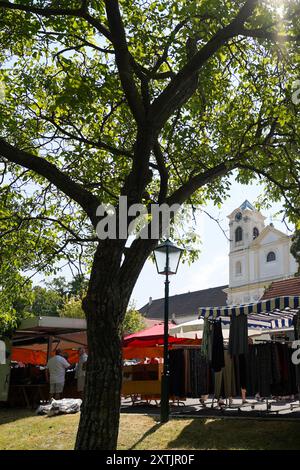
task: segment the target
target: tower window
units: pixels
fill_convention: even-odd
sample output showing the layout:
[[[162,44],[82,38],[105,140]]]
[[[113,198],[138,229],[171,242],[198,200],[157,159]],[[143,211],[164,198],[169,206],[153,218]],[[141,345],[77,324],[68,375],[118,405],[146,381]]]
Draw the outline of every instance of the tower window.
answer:
[[[235,271],[237,276],[238,275],[242,274],[242,266],[240,261],[237,261],[235,267]]]
[[[236,231],[235,232],[235,242],[239,242],[242,241],[243,237],[243,231],[241,227],[237,227]]]
[[[276,256],[274,252],[272,251],[268,253],[267,256],[267,262],[271,262],[276,260]]]
[[[257,227],[254,227],[253,230],[253,239],[256,239],[259,235],[259,231]]]

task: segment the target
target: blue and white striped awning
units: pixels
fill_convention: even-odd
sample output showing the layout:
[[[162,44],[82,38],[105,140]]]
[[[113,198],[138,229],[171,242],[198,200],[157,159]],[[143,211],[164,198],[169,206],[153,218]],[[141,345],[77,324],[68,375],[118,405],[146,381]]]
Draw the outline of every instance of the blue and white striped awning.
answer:
[[[254,328],[286,328],[291,326],[294,316],[300,308],[300,296],[290,296],[288,297],[280,297],[255,303],[244,305],[228,307],[199,308],[199,319],[200,317],[215,319],[223,316],[222,323],[230,322],[228,317],[237,316],[243,314],[248,315],[248,326]]]

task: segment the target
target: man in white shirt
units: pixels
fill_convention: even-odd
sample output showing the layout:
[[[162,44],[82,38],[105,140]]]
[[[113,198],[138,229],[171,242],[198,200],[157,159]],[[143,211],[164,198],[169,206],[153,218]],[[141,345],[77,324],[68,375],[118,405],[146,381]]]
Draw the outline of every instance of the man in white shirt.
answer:
[[[50,400],[54,395],[55,399],[60,399],[60,396],[63,391],[65,380],[65,373],[66,369],[70,367],[70,365],[66,359],[62,355],[61,350],[57,349],[56,351],[56,355],[52,357],[48,360],[46,372],[48,379],[50,377]]]
[[[84,348],[80,348],[79,351],[79,360],[76,371],[77,383],[77,390],[80,394],[82,397],[85,383],[86,368],[86,364],[88,356]]]

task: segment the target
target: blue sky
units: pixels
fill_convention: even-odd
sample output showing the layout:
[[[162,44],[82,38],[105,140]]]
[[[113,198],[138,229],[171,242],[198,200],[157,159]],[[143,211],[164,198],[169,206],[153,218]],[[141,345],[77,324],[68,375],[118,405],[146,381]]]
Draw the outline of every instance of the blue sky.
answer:
[[[229,243],[222,231],[218,226],[216,222],[212,220],[203,213],[197,217],[196,231],[200,235],[202,244],[199,259],[191,265],[186,264],[181,264],[178,269],[177,275],[170,277],[170,295],[174,295],[221,285],[227,284],[229,275],[229,262],[228,257],[229,247]],[[227,216],[247,198],[252,204],[262,192],[262,187],[257,184],[249,185],[242,185],[237,183],[233,178],[230,196],[224,203],[221,209],[217,208],[210,204],[204,209],[211,215],[219,220],[223,229],[228,230],[228,221]],[[154,264],[149,259],[146,263],[140,275],[132,295],[132,299],[138,309],[148,302],[150,296],[155,299],[164,297],[164,276],[158,275]],[[272,222],[276,228],[285,233],[290,234],[287,229],[285,224],[281,222],[281,216],[274,217],[275,213],[283,207],[279,204],[274,204],[270,210],[263,210],[262,212],[267,218],[265,222],[266,225]],[[288,227],[293,229],[292,224]]]

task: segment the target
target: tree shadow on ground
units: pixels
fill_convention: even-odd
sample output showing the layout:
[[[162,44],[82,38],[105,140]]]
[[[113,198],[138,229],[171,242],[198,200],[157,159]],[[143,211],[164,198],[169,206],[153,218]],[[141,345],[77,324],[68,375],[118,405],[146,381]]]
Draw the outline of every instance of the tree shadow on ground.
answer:
[[[300,430],[300,421],[273,421],[217,419],[209,418],[207,419],[195,419],[187,424],[173,441],[170,441],[167,448],[172,449],[211,450],[215,449],[222,450],[233,450],[237,449],[252,450],[300,450],[300,444],[299,436]],[[176,426],[176,419],[173,424]]]
[[[0,425],[15,421],[29,417],[33,417],[36,416],[35,410],[31,410],[26,408],[13,408],[6,406],[8,407],[1,407],[0,410]]]
[[[149,436],[153,434],[157,431],[159,430],[162,425],[163,424],[159,422],[157,418],[152,418],[156,420],[156,424],[149,429],[139,440],[132,445],[128,450],[133,450]]]

